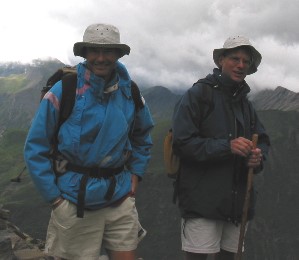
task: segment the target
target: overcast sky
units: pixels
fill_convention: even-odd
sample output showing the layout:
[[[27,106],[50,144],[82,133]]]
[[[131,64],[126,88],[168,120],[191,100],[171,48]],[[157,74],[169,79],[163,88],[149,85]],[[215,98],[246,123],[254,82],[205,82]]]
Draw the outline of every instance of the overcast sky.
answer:
[[[0,31],[1,38],[0,57],[0,62],[11,61],[31,62],[33,59],[51,57],[56,58],[66,64],[74,65],[83,59],[75,58],[72,51],[74,42],[82,41],[84,31],[89,24],[96,23],[109,23],[118,27],[121,34],[121,42],[128,44],[131,48],[131,54],[120,59],[127,67],[132,77],[139,85],[148,86],[161,85],[170,88],[188,88],[198,79],[206,76],[215,66],[212,57],[213,49],[222,47],[227,37],[233,35],[243,35],[248,36],[255,47],[259,50],[263,57],[258,72],[246,78],[253,91],[263,88],[274,88],[282,86],[295,92],[299,92],[299,71],[298,67],[299,55],[299,0],[293,0],[117,0],[53,0],[49,1],[35,0],[10,0],[1,2]]]

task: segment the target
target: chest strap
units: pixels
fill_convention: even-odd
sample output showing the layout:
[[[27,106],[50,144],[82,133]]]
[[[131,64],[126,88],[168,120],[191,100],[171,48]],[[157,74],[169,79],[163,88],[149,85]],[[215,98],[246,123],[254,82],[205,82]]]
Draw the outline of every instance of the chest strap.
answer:
[[[108,201],[112,199],[115,190],[116,184],[116,180],[115,175],[119,174],[120,173],[124,170],[124,166],[123,166],[116,168],[108,168],[92,167],[88,167],[77,165],[71,163],[67,163],[66,168],[67,171],[72,171],[77,172],[83,175],[80,181],[80,187],[77,200],[78,200],[77,207],[77,217],[82,218],[83,218],[84,214],[86,188],[86,186],[88,178],[101,178],[108,179],[110,180],[110,184],[104,198]]]

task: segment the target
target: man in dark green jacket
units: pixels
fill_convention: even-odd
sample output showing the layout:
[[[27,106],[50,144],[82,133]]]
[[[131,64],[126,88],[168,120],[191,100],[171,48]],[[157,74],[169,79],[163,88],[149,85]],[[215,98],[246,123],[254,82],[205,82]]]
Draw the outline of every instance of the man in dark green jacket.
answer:
[[[219,259],[233,259],[237,251],[243,207],[245,195],[248,169],[253,167],[256,174],[261,171],[270,145],[269,138],[250,102],[247,98],[250,89],[244,79],[248,75],[256,72],[262,58],[260,53],[255,49],[247,38],[242,36],[229,37],[222,48],[214,50],[213,55],[214,61],[217,66],[212,73],[195,83],[183,96],[173,117],[174,150],[181,160],[181,167],[177,182],[178,199],[182,217],[182,249],[186,254],[186,260],[195,260],[207,259],[208,254],[216,254]],[[253,188],[248,214],[248,220],[253,218],[256,195]],[[258,133],[259,139],[257,148],[254,148],[251,140],[254,133]]]

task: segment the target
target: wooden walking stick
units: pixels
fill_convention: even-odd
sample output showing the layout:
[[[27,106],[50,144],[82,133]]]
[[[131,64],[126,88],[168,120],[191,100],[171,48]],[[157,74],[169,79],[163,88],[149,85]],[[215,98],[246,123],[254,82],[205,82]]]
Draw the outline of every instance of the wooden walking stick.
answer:
[[[238,251],[235,260],[241,260],[242,258],[242,251],[244,240],[246,223],[247,221],[248,207],[249,209],[250,193],[252,188],[253,176],[253,169],[251,166],[248,171],[247,181],[247,185],[244,204],[243,206],[242,219],[240,230],[239,240],[238,247]],[[257,145],[258,140],[258,136],[257,134],[253,134],[252,139],[253,145],[253,149],[255,149]]]

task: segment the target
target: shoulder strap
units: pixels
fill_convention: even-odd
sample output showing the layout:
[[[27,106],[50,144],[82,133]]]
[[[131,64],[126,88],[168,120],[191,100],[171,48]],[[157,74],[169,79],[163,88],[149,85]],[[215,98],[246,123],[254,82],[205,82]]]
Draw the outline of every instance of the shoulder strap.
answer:
[[[202,87],[202,101],[206,102],[207,103],[211,103],[212,101],[213,93],[213,89],[212,91],[213,86],[207,84],[203,84]]]
[[[58,133],[61,126],[64,123],[71,113],[75,102],[76,91],[77,85],[77,73],[67,73],[64,75],[62,75],[62,96],[60,104],[60,108],[59,115],[58,124],[56,128],[53,141],[55,148],[57,152],[58,137]]]
[[[248,99],[249,118],[250,122],[250,128],[252,133],[254,132],[255,128],[256,120],[255,111],[251,102]]]
[[[207,84],[197,82],[193,84],[196,85],[199,87],[201,87],[201,94],[199,100],[198,99],[200,110],[200,116],[202,119],[202,121],[206,119],[214,109],[214,105],[213,98],[214,92],[213,88],[217,86],[218,85],[215,86]]]
[[[65,122],[66,119],[68,118],[72,111],[75,102],[77,83],[77,74],[75,73],[68,73],[62,77],[62,96],[60,106],[59,125],[60,125]]]
[[[140,91],[136,83],[132,80],[131,81],[131,92],[132,96],[135,106],[135,108],[137,112],[144,107],[144,103],[141,96]]]

